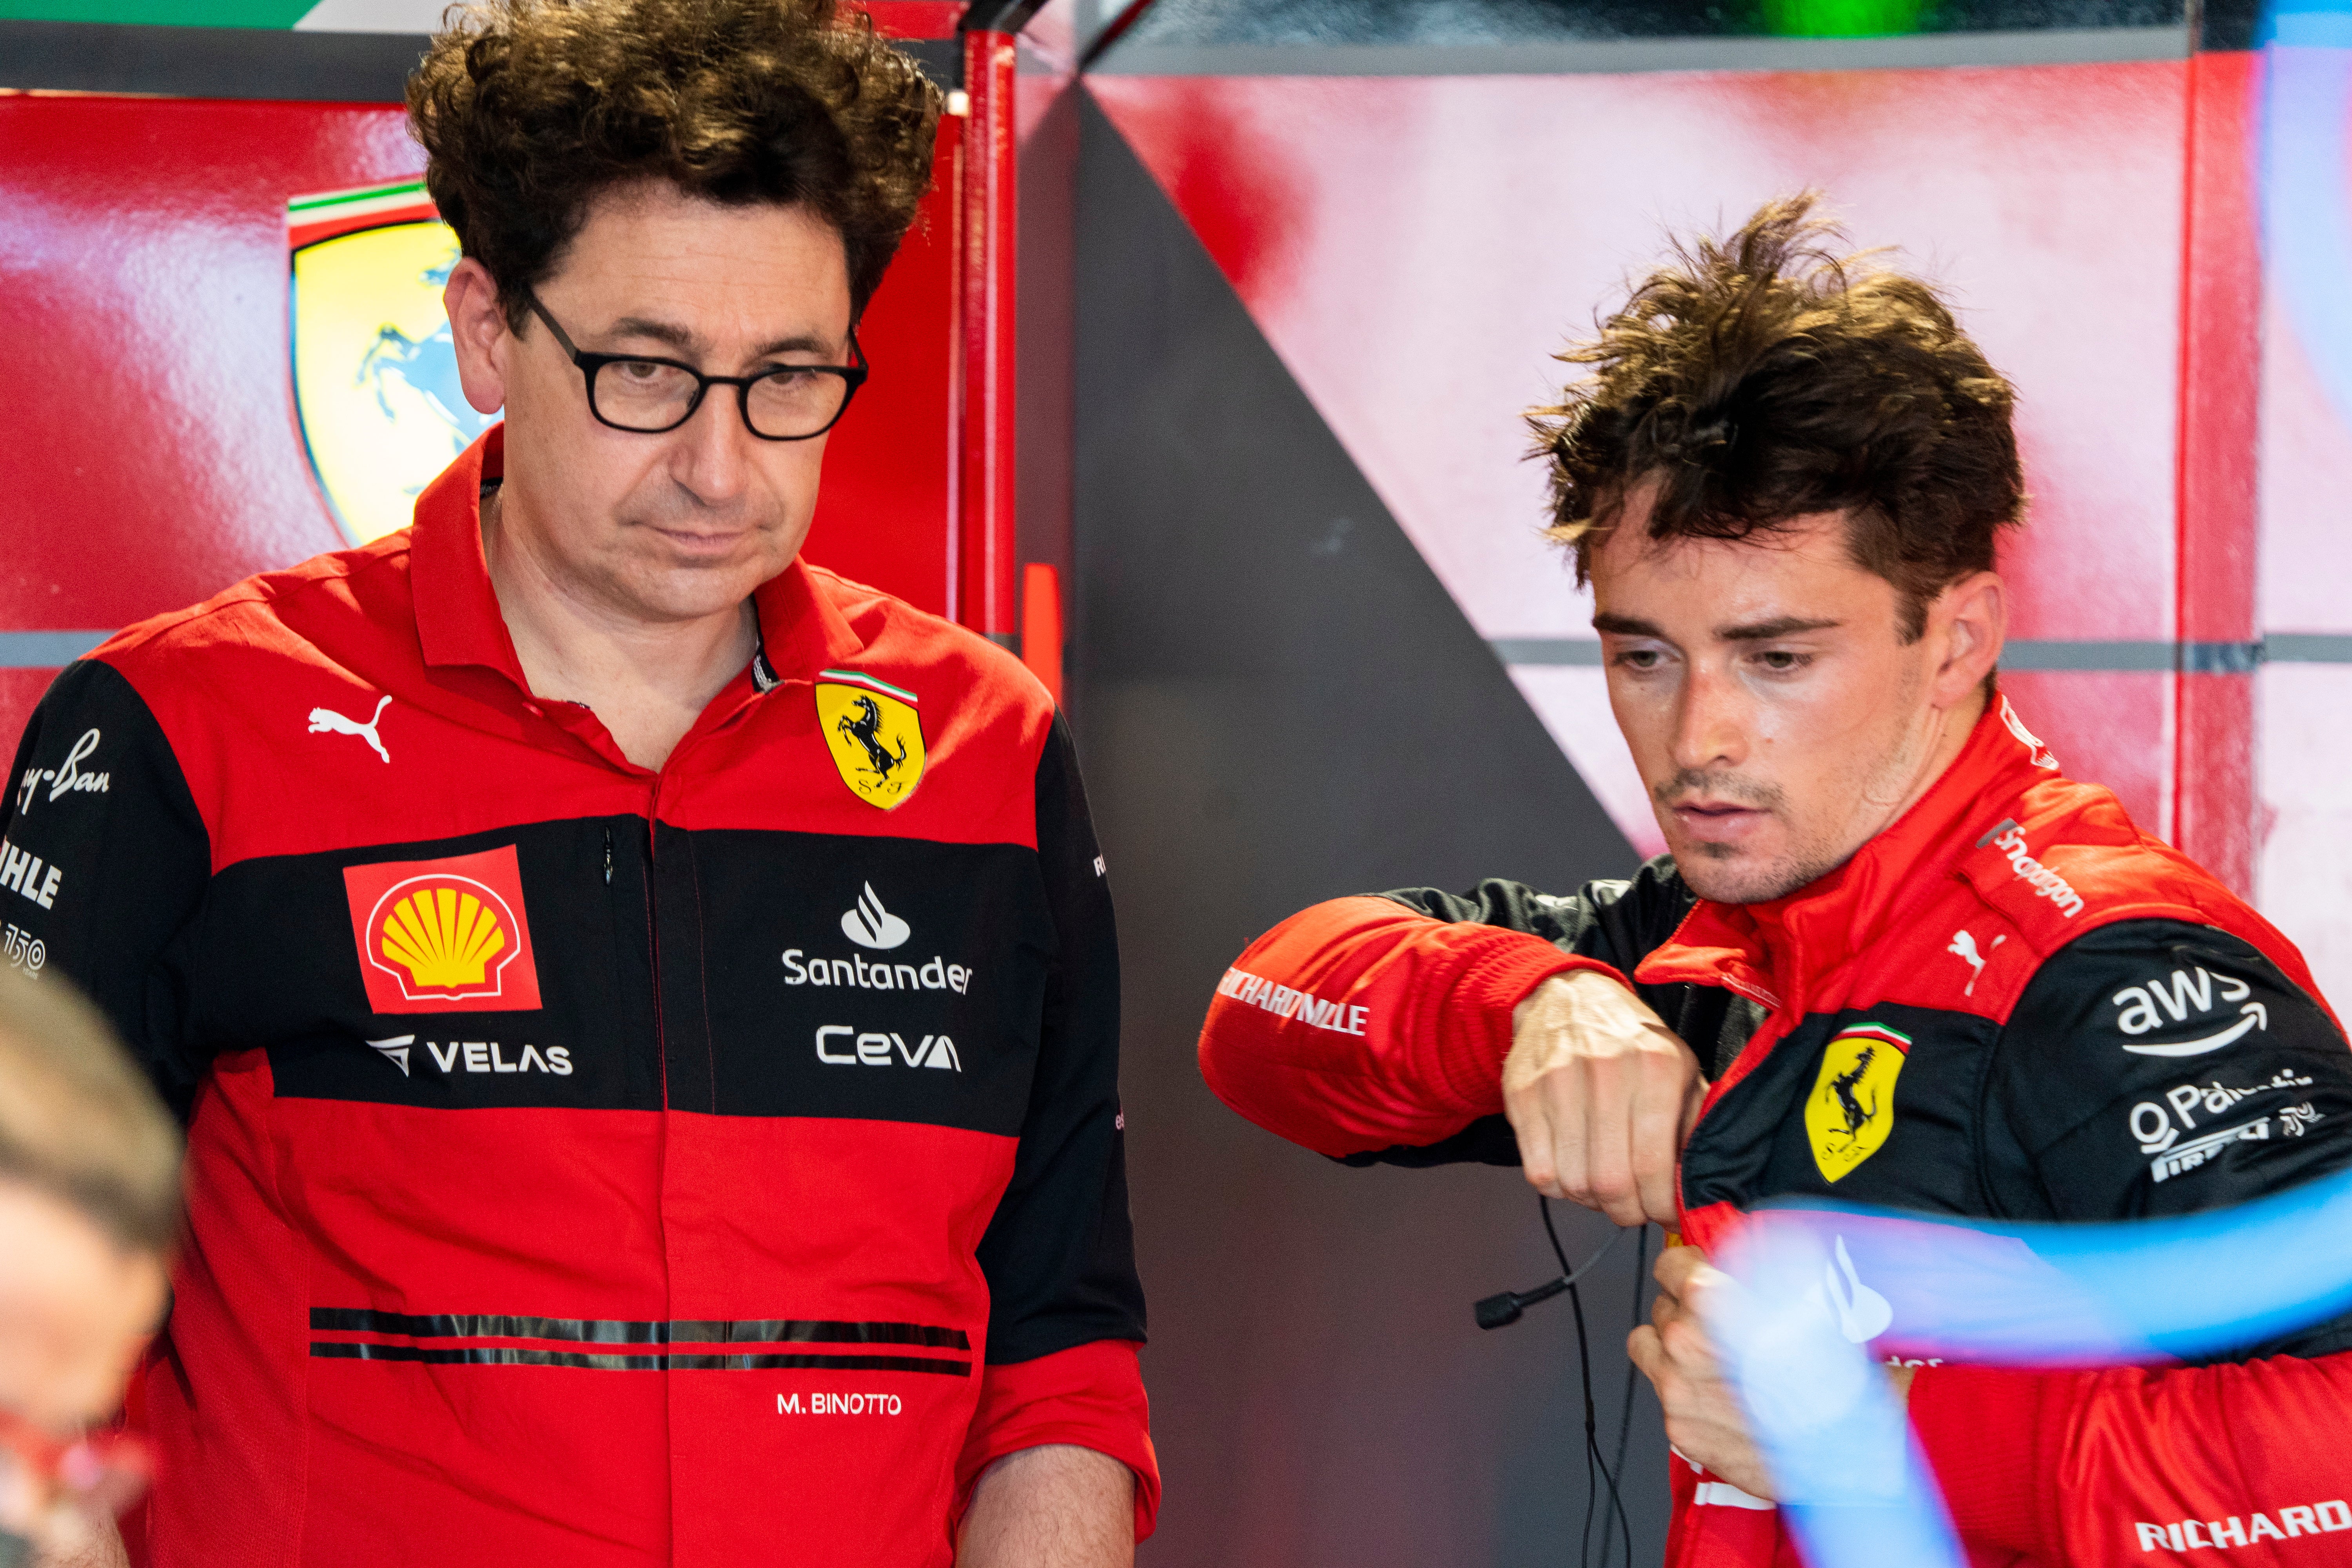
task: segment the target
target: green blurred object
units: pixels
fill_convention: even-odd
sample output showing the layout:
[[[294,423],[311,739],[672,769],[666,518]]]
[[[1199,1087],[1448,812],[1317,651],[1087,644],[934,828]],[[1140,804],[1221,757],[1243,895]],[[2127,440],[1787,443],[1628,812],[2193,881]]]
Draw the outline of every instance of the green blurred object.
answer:
[[[1817,37],[1860,37],[1909,35],[1922,30],[1929,10],[1927,0],[1762,0],[1766,29],[1774,36]]]
[[[317,0],[0,0],[0,19],[12,20],[150,25],[173,25],[289,29],[316,5]]]

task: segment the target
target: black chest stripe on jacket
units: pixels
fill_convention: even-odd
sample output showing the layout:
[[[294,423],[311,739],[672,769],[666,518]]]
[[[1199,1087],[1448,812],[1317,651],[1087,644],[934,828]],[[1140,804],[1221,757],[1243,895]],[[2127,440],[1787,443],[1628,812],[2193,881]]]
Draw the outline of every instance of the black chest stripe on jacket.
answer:
[[[816,1320],[676,1321],[584,1320],[509,1314],[403,1314],[367,1309],[312,1308],[309,1318],[313,1334],[369,1334],[373,1339],[313,1340],[312,1357],[474,1365],[536,1365],[623,1371],[832,1369],[969,1375],[969,1360],[892,1355],[762,1352],[583,1352],[504,1344],[425,1344],[385,1342],[522,1340],[581,1344],[655,1345],[892,1344],[971,1351],[968,1334],[954,1328],[898,1322]]]
[[[196,1037],[267,1041],[277,1095],[446,1110],[534,1107],[884,1120],[1015,1135],[1028,1110],[1046,981],[1059,945],[1031,848],[772,831],[661,829],[657,858],[644,819],[624,816],[528,824],[461,838],[241,862],[222,871],[211,891],[197,967],[210,978]],[[347,892],[344,868],[445,859],[512,847],[541,1005],[383,1012],[371,1005],[355,926],[368,923]]]

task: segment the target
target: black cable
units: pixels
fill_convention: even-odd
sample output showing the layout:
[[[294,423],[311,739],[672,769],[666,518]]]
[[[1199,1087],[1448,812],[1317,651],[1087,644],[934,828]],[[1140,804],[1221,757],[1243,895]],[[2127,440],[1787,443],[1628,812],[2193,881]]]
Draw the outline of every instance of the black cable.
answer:
[[[1593,1472],[1597,1467],[1617,1521],[1629,1568],[1634,1563],[1628,1521],[1616,1474],[1600,1453],[1597,1437],[1597,1407],[1592,1390],[1588,1331],[1576,1281],[1591,1270],[1626,1232],[1621,1228],[1580,1268],[1570,1268],[1552,1219],[1549,1199],[1539,1194],[1539,1212],[1549,1241],[1564,1274],[1560,1284],[1570,1297],[1577,1332],[1587,1466],[1586,1486],[1588,1504],[1580,1543],[1580,1568],[1590,1563],[1591,1530],[1600,1494],[1592,1489]],[[1630,1385],[1626,1420],[1622,1422],[1617,1470],[1622,1471],[1623,1435],[1630,1422]],[[1604,1517],[1601,1563],[1606,1568],[1609,1552]],[[1638,1238],[1643,1253],[1646,1254],[1646,1225],[1643,1226]]]
[[[1573,1311],[1576,1329],[1584,1418],[1587,1507],[1580,1534],[1579,1568],[1589,1568],[1591,1558],[1591,1533],[1599,1493],[1593,1486],[1597,1447],[1594,1437],[1596,1421],[1587,1332],[1579,1293],[1573,1282],[1578,1271],[1570,1268],[1554,1226],[1548,1197],[1538,1194],[1539,1213],[1549,1244],[1559,1264]]]
[[[1593,1395],[1588,1331],[1576,1281],[1593,1268],[1625,1233],[1620,1228],[1582,1267],[1570,1269],[1551,1217],[1549,1199],[1539,1194],[1539,1212],[1549,1244],[1563,1270],[1562,1285],[1570,1298],[1577,1331],[1587,1465],[1586,1487],[1588,1505],[1580,1543],[1580,1568],[1589,1563],[1592,1518],[1600,1495],[1592,1489],[1593,1472],[1597,1467],[1620,1526],[1628,1568],[1633,1568],[1633,1560],[1629,1524],[1616,1476],[1600,1452],[1597,1437],[1597,1405]],[[1603,1521],[1601,1568],[1608,1563],[1607,1525]],[[1641,1238],[1646,1251],[1646,1225]]]
[[[1636,1371],[1629,1365],[1614,1453],[1614,1463],[1617,1476],[1623,1479],[1629,1443],[1631,1420],[1641,1378]],[[1644,1223],[1636,1237],[1636,1257],[1633,1270],[1632,1324],[1637,1330],[1643,1322],[1643,1301],[1648,1281],[1647,1262],[1648,1225]],[[1629,1568],[1633,1562],[1631,1543],[1627,1538],[1627,1556]]]

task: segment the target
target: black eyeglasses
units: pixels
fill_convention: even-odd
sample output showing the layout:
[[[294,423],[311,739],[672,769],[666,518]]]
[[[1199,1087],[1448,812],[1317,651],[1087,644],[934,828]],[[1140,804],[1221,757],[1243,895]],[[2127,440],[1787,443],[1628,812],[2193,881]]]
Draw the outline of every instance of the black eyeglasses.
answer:
[[[646,356],[583,353],[534,296],[526,292],[526,301],[583,375],[592,415],[610,427],[635,433],[657,434],[676,429],[691,418],[712,384],[735,387],[743,421],[754,437],[772,441],[805,440],[826,433],[838,420],[870,372],[852,330],[849,340],[850,365],[786,365],[749,376],[709,375],[680,362]]]

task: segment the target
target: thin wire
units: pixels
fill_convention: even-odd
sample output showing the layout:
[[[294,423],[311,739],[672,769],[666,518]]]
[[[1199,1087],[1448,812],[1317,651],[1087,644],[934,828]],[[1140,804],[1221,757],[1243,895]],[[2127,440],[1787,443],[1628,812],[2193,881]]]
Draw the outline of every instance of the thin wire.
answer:
[[[1614,1453],[1616,1476],[1623,1479],[1629,1443],[1631,1420],[1640,1381],[1638,1373],[1629,1364]],[[1643,1323],[1643,1301],[1647,1283],[1647,1246],[1649,1226],[1645,1222],[1636,1236],[1636,1256],[1633,1270],[1632,1324],[1638,1329]],[[1633,1561],[1629,1533],[1625,1542],[1629,1568]]]
[[[1591,1391],[1591,1368],[1585,1322],[1579,1290],[1572,1284],[1568,1290],[1576,1325],[1580,1374],[1583,1392],[1587,1507],[1580,1537],[1580,1568],[1589,1563],[1591,1529],[1599,1494],[1593,1485],[1593,1473],[1599,1458],[1595,1438],[1595,1405]],[[1608,1552],[1606,1525],[1604,1520],[1602,1568],[1606,1568]]]
[[[1592,1520],[1600,1495],[1592,1487],[1595,1467],[1606,1488],[1625,1548],[1628,1568],[1632,1568],[1633,1555],[1630,1530],[1616,1477],[1601,1455],[1597,1439],[1597,1406],[1593,1397],[1588,1331],[1576,1282],[1591,1271],[1627,1233],[1619,1228],[1580,1266],[1570,1268],[1552,1218],[1548,1197],[1538,1194],[1539,1213],[1549,1245],[1562,1270],[1573,1312],[1577,1334],[1584,1421],[1587,1509],[1580,1541],[1580,1568],[1589,1565]],[[1601,1564],[1605,1568],[1609,1552],[1604,1518]],[[1645,1248],[1646,1226],[1642,1236]]]
[[[1548,1197],[1538,1194],[1539,1213],[1550,1247],[1565,1278],[1577,1332],[1584,1422],[1587,1509],[1580,1541],[1580,1568],[1590,1564],[1591,1530],[1600,1494],[1592,1487],[1595,1467],[1606,1489],[1624,1546],[1628,1568],[1633,1562],[1629,1523],[1616,1476],[1600,1452],[1597,1437],[1597,1409],[1592,1390],[1588,1331],[1576,1282],[1598,1265],[1626,1232],[1620,1227],[1580,1267],[1570,1268],[1554,1225]],[[1601,1563],[1606,1568],[1609,1552],[1604,1517]],[[1646,1253],[1646,1224],[1641,1228],[1640,1240]],[[1622,1464],[1622,1443],[1618,1466]]]

